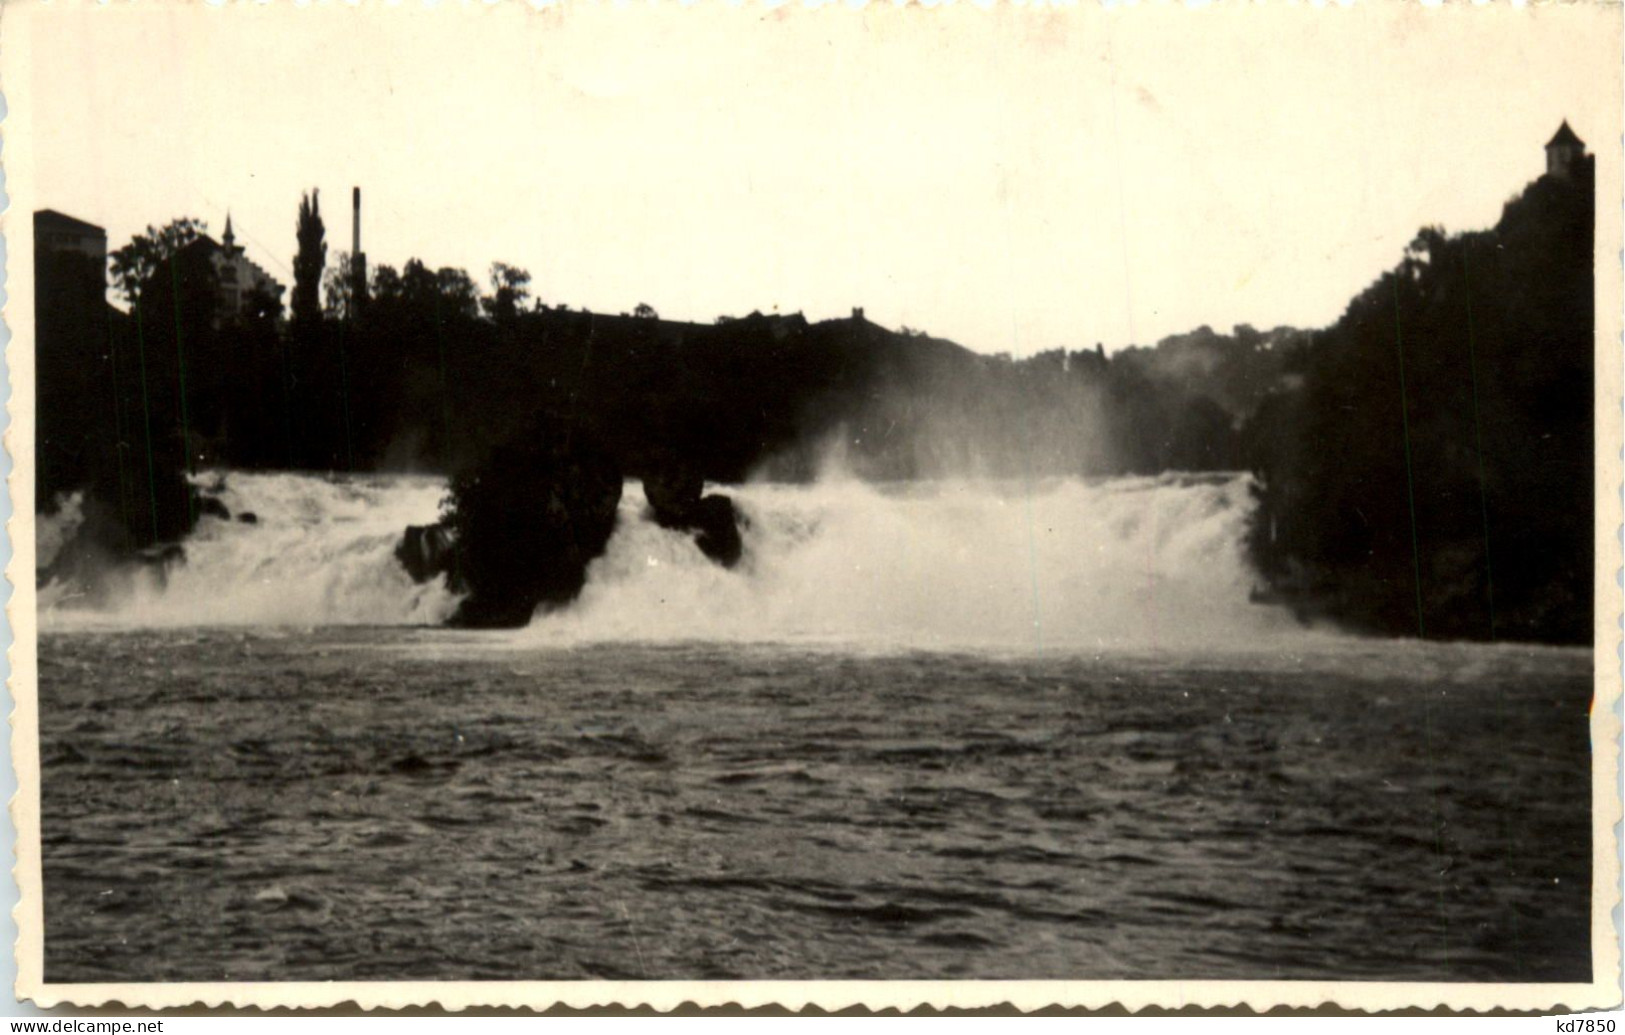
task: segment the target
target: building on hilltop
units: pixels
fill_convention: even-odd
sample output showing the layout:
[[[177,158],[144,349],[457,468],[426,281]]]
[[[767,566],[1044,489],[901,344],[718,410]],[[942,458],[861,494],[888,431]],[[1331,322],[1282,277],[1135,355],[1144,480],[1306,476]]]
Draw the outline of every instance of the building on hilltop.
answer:
[[[107,235],[102,227],[50,209],[35,211],[33,218],[36,312],[76,310],[94,314],[106,297]]]
[[[99,423],[111,410],[111,344],[120,315],[107,301],[108,249],[104,228],[54,210],[44,209],[33,213],[34,251],[35,470],[36,506],[52,508],[61,495],[83,487],[99,466],[115,455],[117,436]]]
[[[230,215],[220,242],[202,234],[185,246],[181,252],[194,251],[206,257],[215,272],[218,281],[214,317],[216,326],[257,314],[269,313],[281,319],[284,286],[253,261],[247,258],[243,247],[237,244]]]
[[[1590,160],[1585,151],[1585,145],[1564,120],[1554,136],[1545,146],[1547,162],[1547,175],[1562,180],[1574,180]]]
[[[107,236],[105,230],[101,227],[50,209],[44,209],[34,212],[34,243],[37,257],[42,251],[75,253],[94,260],[105,268],[107,253]]]

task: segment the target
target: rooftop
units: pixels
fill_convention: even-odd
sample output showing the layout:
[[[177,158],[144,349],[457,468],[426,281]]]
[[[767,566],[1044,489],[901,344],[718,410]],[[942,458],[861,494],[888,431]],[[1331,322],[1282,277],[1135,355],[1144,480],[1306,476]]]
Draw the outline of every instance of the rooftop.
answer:
[[[1559,146],[1576,146],[1583,149],[1585,145],[1564,120],[1556,134],[1545,146],[1549,148]]]
[[[34,212],[34,223],[36,231],[43,229],[66,230],[80,233],[105,235],[104,228],[51,209],[41,209]]]

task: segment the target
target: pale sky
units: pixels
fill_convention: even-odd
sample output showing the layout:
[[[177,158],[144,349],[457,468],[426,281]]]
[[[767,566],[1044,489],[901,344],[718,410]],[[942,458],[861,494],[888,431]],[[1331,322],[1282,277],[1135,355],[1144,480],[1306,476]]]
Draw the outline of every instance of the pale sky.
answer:
[[[146,225],[195,214],[218,236],[228,211],[251,256],[289,286],[300,191],[320,187],[330,255],[350,247],[349,187],[364,188],[363,245],[371,263],[463,266],[481,283],[493,259],[527,267],[543,300],[616,313],[646,301],[668,318],[705,320],[758,308],[832,318],[860,304],[877,323],[918,327],[985,352],[1141,344],[1203,324],[1323,325],[1399,254],[1422,223],[1460,230],[1491,226],[1505,201],[1543,169],[1542,146],[1565,117],[1612,171],[1619,153],[1619,5],[1436,8],[1367,0],[1350,8],[1301,5],[945,8],[586,5],[540,11],[524,6],[134,6],[31,12],[33,154],[6,153],[7,164],[33,160],[34,207],[52,207],[107,227],[112,248]]]

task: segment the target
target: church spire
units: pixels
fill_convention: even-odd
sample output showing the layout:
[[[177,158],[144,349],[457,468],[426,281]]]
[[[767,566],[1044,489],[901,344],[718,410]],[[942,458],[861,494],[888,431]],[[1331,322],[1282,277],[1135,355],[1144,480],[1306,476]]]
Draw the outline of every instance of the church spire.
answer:
[[[232,226],[231,216],[228,209],[227,219],[222,239],[222,244],[228,250],[232,249],[235,241],[235,237]]]

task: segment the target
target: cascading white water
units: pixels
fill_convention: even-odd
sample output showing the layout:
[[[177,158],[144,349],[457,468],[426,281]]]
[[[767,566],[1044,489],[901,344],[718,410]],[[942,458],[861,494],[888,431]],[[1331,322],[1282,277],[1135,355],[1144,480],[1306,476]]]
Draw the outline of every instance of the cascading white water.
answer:
[[[707,561],[684,534],[662,529],[642,518],[643,494],[633,485],[623,498],[620,524],[604,555],[592,564],[582,597],[568,610],[532,623],[527,636],[551,639],[826,640],[929,647],[1077,648],[1205,644],[1298,628],[1282,611],[1248,602],[1254,579],[1242,556],[1242,539],[1251,502],[1245,477],[1225,475],[1024,483],[964,481],[876,485],[850,480],[807,486],[757,485],[729,491],[747,521],[745,558],[732,572]]]
[[[662,529],[647,519],[641,486],[629,481],[609,548],[591,565],[582,597],[567,609],[539,617],[519,637],[528,643],[624,640],[825,641],[930,647],[1089,648],[1217,645],[1297,628],[1280,610],[1249,603],[1252,578],[1240,546],[1251,501],[1244,476],[1170,476],[1092,481],[952,481],[878,485],[837,478],[806,486],[759,484],[728,490],[745,520],[745,558],[731,571],[710,562],[685,533]],[[205,517],[186,544],[187,559],[167,573],[136,572],[94,620],[122,624],[420,624],[444,621],[457,602],[440,580],[415,586],[392,556],[404,527],[434,521],[445,483],[428,477],[323,478],[309,475],[227,473],[217,495],[235,516],[252,511],[256,524]],[[42,592],[48,623],[87,619],[70,593]]]
[[[160,569],[128,569],[111,578],[110,597],[90,610],[70,586],[42,588],[40,609],[47,623],[108,622],[147,625],[263,624],[267,625],[414,624],[443,622],[457,602],[440,581],[416,586],[392,555],[407,525],[434,522],[445,487],[442,478],[400,476],[323,477],[303,474],[259,474],[231,472],[200,479],[224,483],[215,494],[234,518],[203,517],[185,543],[185,561]],[[256,517],[252,525],[237,519],[246,514]]]

